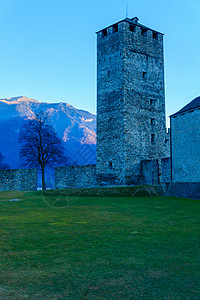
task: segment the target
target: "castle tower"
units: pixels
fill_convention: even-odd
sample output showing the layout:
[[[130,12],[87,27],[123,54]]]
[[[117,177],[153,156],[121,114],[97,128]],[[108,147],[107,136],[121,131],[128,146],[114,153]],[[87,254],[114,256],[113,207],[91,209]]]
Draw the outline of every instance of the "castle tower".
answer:
[[[100,181],[106,181],[118,184],[137,183],[141,170],[141,161],[144,160],[161,158],[167,156],[165,143],[166,135],[164,77],[163,34],[142,25],[138,22],[138,18],[131,19],[127,18],[98,32],[97,33],[97,176]]]

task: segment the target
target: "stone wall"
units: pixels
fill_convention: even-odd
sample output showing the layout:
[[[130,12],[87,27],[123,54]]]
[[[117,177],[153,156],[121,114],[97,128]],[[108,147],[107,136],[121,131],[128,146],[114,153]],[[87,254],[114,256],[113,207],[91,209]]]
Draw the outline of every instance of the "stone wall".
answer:
[[[160,174],[161,172],[160,182],[163,183],[171,183],[171,158],[169,157],[165,158],[162,158],[161,161],[161,170]]]
[[[170,184],[166,191],[165,195],[170,196],[183,198],[196,199],[200,199],[200,182],[174,182]]]
[[[37,189],[37,170],[35,169],[13,169],[9,170],[0,170],[0,191],[8,191],[12,190],[25,191],[32,191]]]
[[[142,178],[141,184],[158,185],[159,183],[159,167],[158,160],[145,160],[141,162],[141,166]]]
[[[122,22],[119,26],[119,32],[113,34],[112,27],[108,29],[108,36],[103,37],[101,31],[97,35],[97,173],[100,183],[106,180],[111,183],[113,177],[113,182],[118,182],[119,185],[124,183],[124,118],[123,120],[124,94],[123,90],[124,82],[124,69],[123,50],[124,46],[123,41],[123,26]]]
[[[199,129],[200,119],[200,111],[198,108],[187,112],[176,115],[171,117],[171,138],[172,150],[171,148],[172,156],[172,182],[200,182],[200,133]]]
[[[165,183],[170,183],[171,181],[171,158],[167,158],[151,160],[145,160],[141,162],[141,178],[140,183],[143,184],[157,185]]]
[[[55,168],[55,187],[56,189],[75,188],[80,188],[95,187],[96,185],[96,165],[84,165],[82,166],[75,166],[59,167]]]

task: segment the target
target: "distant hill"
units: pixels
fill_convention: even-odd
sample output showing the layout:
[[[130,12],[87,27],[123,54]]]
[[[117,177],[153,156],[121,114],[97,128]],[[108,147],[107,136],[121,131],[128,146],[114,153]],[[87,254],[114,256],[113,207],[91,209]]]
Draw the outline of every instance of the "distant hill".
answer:
[[[63,140],[66,150],[66,155],[71,158],[71,163],[84,164],[89,164],[96,163],[96,116],[86,111],[77,109],[67,103],[50,103],[40,102],[23,96],[11,98],[0,99],[0,151],[5,157],[7,162],[11,168],[20,168],[19,152],[20,146],[18,142],[20,131],[26,120],[31,118],[38,112],[43,111],[49,113],[51,123],[54,127],[59,137]]]

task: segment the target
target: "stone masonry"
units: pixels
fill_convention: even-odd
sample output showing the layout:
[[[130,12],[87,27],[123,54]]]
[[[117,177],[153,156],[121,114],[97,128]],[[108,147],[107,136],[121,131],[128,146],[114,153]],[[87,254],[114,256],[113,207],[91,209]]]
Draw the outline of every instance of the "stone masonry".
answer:
[[[200,117],[200,104],[199,107],[175,114],[171,116],[171,141],[172,173],[172,182],[200,182],[200,135],[199,131]]]
[[[163,43],[163,34],[139,24],[137,18],[131,19],[127,18],[119,22],[102,30],[97,33],[97,177],[99,181],[109,181],[116,184],[133,184],[137,182],[138,178],[141,174],[141,161],[145,160],[158,159],[169,156],[169,144],[166,132],[165,117],[164,74]]]
[[[169,157],[167,158],[158,159],[152,160],[145,160],[141,162],[141,175],[140,184],[158,185],[167,183],[168,185],[171,181],[171,158]]]
[[[57,189],[74,188],[78,188],[95,187],[96,185],[96,165],[84,165],[82,166],[77,166],[59,167],[55,168],[55,188]]]
[[[35,169],[14,169],[10,170],[0,170],[0,191],[8,191],[12,190],[27,191],[32,191],[37,189],[37,170]]]

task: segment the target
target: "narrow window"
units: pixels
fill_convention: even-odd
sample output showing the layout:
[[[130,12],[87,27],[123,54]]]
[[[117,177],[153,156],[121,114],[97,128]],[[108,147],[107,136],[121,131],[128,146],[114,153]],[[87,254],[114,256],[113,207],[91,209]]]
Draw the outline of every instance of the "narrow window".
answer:
[[[151,143],[154,143],[155,141],[155,134],[151,134]]]
[[[158,40],[158,33],[154,32],[153,33],[153,39]]]
[[[113,118],[111,117],[109,118],[109,124],[112,124],[113,123]],[[110,101],[109,101],[109,104],[110,104]],[[110,99],[109,99],[110,100]]]
[[[151,125],[155,125],[155,118],[151,118]]]
[[[109,161],[109,167],[111,170],[112,166],[113,168],[112,161]]]
[[[102,32],[102,36],[105,37],[107,36],[107,29],[103,29]]]
[[[146,79],[147,75],[147,73],[145,72],[143,72],[143,79]]]
[[[110,75],[110,69],[108,72],[108,78]]]
[[[156,105],[156,100],[154,99],[150,99],[150,105],[153,107],[157,106]]]
[[[143,28],[141,28],[141,34],[146,37],[147,35],[147,29]]]
[[[119,32],[118,31],[118,24],[114,24],[116,25],[113,25],[113,33]]]
[[[135,32],[136,30],[136,26],[132,25],[130,25],[129,28],[131,32]]]

